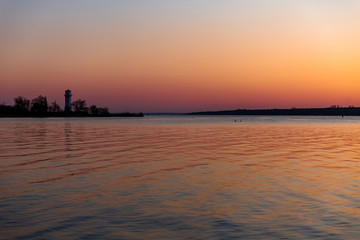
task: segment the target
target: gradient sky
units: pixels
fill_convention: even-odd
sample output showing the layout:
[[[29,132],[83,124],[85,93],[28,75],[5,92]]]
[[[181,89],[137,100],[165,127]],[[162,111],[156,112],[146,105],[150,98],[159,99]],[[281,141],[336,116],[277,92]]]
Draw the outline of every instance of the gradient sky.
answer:
[[[0,0],[0,103],[13,104],[13,98],[20,95],[30,99],[41,94],[47,96],[50,102],[55,100],[63,107],[65,89],[70,88],[73,93],[73,100],[81,98],[92,104],[109,107],[112,112],[130,111],[135,112],[189,112],[193,111],[250,108],[326,107],[334,104],[360,106],[360,0],[156,0],[100,1],[82,0],[36,1]]]

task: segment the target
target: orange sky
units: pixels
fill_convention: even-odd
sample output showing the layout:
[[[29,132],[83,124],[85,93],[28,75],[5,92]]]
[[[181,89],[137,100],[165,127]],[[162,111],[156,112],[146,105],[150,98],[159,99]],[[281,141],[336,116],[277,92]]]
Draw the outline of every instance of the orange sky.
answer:
[[[327,107],[334,104],[360,106],[360,1],[312,0],[297,1],[293,0],[257,0],[251,1],[219,0],[171,1],[159,0],[151,2],[137,0],[133,1],[88,1],[28,2],[1,1],[0,6],[0,84],[0,103],[13,104],[13,97],[20,95],[31,98],[40,94],[48,96],[49,101],[55,100],[63,106],[64,89],[71,88],[74,99],[81,98],[92,104],[109,107],[112,112],[131,111],[156,112],[181,112],[245,108]]]

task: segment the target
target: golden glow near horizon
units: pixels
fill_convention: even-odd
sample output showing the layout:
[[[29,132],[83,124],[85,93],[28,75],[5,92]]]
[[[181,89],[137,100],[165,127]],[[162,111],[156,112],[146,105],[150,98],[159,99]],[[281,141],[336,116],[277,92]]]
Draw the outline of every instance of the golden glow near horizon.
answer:
[[[359,1],[311,0],[299,1],[292,0],[218,1],[122,1],[118,2],[80,1],[73,5],[71,1],[15,3],[7,1],[0,2],[0,31],[2,36],[0,40],[0,74],[2,102],[12,104],[12,98],[21,95],[30,98],[39,94],[47,95],[50,100],[62,101],[63,90],[69,87],[73,90],[74,98],[84,98],[90,103],[108,106],[114,111],[139,111],[178,112],[240,108],[297,107],[326,107],[333,104],[360,106],[360,5]]]

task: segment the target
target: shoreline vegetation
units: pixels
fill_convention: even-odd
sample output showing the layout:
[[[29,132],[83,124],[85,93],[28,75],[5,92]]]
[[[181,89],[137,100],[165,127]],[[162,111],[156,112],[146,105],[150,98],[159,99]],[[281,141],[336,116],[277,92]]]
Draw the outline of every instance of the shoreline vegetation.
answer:
[[[41,95],[31,100],[31,101],[21,96],[14,98],[14,105],[10,105],[0,104],[0,118],[27,118],[37,117],[41,118],[52,117],[142,117],[145,115],[142,113],[131,113],[127,112],[121,113],[110,113],[107,107],[97,107],[96,105],[92,105],[88,108],[85,100],[79,99],[71,103],[71,108],[67,110],[62,110],[59,105],[55,101],[50,104],[49,105],[47,101],[47,97]]]
[[[360,116],[360,107],[348,106],[350,107],[344,107],[336,105],[326,108],[302,108],[280,109],[245,109],[231,110],[215,111],[195,112],[189,113],[186,115],[258,115],[281,116]]]

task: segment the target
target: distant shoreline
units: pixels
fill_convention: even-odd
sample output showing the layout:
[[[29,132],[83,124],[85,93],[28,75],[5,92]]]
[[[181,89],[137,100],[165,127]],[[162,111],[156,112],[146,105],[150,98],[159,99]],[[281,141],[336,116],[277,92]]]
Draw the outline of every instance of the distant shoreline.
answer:
[[[93,115],[78,113],[70,112],[72,113],[59,112],[61,113],[51,113],[41,114],[25,113],[21,114],[17,113],[12,113],[0,114],[0,118],[71,118],[75,117],[86,118],[99,118],[120,117],[144,117],[144,113],[111,113],[107,115]]]
[[[231,110],[215,111],[195,112],[189,113],[186,115],[258,115],[281,116],[360,116],[360,107],[345,107],[347,108],[339,107],[331,107],[327,108],[302,108],[280,109],[245,109]]]

